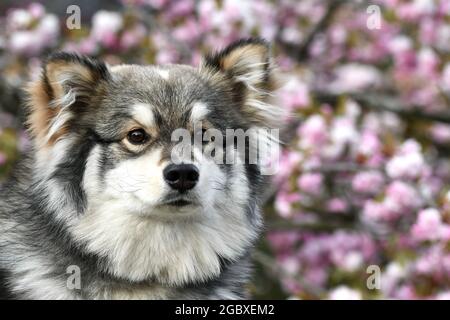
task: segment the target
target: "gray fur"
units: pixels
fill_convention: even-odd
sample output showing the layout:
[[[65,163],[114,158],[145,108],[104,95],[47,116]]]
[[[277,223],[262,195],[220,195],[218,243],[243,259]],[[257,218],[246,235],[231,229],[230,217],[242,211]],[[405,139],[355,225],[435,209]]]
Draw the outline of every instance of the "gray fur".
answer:
[[[169,155],[174,145],[170,138],[172,131],[178,128],[190,128],[189,117],[196,100],[208,106],[209,111],[206,122],[223,132],[228,128],[251,128],[253,119],[240,112],[245,99],[245,90],[230,76],[210,66],[210,73],[187,66],[174,65],[157,67],[131,65],[110,68],[95,60],[70,54],[58,54],[48,59],[48,64],[57,61],[78,64],[93,73],[94,83],[83,83],[84,79],[66,79],[63,87],[67,94],[77,92],[72,102],[62,110],[71,114],[63,124],[68,131],[49,148],[55,153],[45,161],[39,160],[43,153],[42,145],[36,138],[33,150],[23,157],[7,182],[0,189],[0,286],[9,297],[24,299],[238,299],[247,297],[245,286],[250,277],[251,269],[249,254],[261,227],[258,196],[263,188],[263,181],[257,165],[245,164],[242,168],[232,165],[217,165],[217,173],[222,179],[210,179],[209,189],[214,189],[214,199],[209,207],[212,212],[192,213],[193,218],[180,217],[166,221],[148,215],[143,205],[124,218],[121,213],[109,208],[121,208],[123,193],[135,191],[125,190],[116,199],[102,194],[110,187],[111,173],[125,163],[151,156],[155,152],[163,166],[170,162]],[[156,138],[140,149],[128,149],[123,142],[125,129],[133,115],[131,106],[140,104],[151,107]],[[168,265],[154,268],[148,255],[161,256],[158,250],[170,248],[170,241],[152,244],[152,237],[143,226],[148,226],[149,232],[170,231],[174,242],[186,243],[195,257],[185,255],[183,246],[167,257],[168,261],[177,261],[180,265]],[[69,289],[67,268],[74,265],[81,269],[81,289]],[[57,102],[56,92],[44,70],[42,81],[46,82],[47,94]],[[111,210],[111,220],[97,217],[97,210]],[[98,237],[89,238],[97,226],[103,228]],[[185,266],[197,271],[186,271],[184,276],[175,274]],[[263,45],[260,40],[244,42],[240,45]],[[200,191],[191,196],[201,202],[202,195]],[[109,246],[108,239],[116,240],[119,247]],[[204,203],[189,210],[206,210]],[[164,239],[166,235],[162,232],[153,239]],[[199,174],[203,177],[213,173],[204,170]],[[217,243],[217,248],[208,246],[208,242]],[[131,224],[120,225],[121,218]],[[82,86],[78,92],[68,90]],[[109,229],[120,232],[107,234]],[[135,265],[134,258],[142,265]],[[223,238],[229,232],[230,239]]]

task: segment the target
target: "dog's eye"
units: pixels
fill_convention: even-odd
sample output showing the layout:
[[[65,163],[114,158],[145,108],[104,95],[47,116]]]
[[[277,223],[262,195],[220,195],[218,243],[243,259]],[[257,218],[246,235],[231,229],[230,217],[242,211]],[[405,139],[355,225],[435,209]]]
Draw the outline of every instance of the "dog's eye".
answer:
[[[149,137],[145,130],[141,129],[136,129],[131,131],[130,131],[127,136],[128,141],[133,144],[137,145],[145,143],[148,139]]]

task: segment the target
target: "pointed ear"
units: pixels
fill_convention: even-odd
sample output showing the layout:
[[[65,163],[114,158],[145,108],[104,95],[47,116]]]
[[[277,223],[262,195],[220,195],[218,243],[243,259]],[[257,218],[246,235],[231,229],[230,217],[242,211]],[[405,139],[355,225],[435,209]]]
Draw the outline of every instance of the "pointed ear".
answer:
[[[27,90],[29,111],[28,123],[32,135],[40,143],[51,143],[55,141],[67,132],[70,121],[75,117],[77,113],[85,109],[95,95],[99,86],[110,78],[109,71],[104,63],[88,57],[69,53],[60,52],[52,55],[44,62],[41,77],[37,80],[30,84]]]
[[[222,86],[228,86],[232,90],[234,99],[240,104],[242,113],[247,120],[258,126],[273,127],[279,124],[275,121],[280,119],[280,109],[275,107],[269,103],[269,99],[272,93],[277,87],[270,52],[270,46],[266,41],[256,38],[237,41],[224,49],[214,54],[206,56],[201,69],[209,75],[211,80]]]

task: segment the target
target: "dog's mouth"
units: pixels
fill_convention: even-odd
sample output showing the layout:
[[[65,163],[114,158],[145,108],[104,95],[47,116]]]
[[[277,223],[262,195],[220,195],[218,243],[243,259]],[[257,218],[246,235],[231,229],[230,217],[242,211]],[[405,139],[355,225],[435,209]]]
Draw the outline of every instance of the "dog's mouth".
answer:
[[[184,207],[190,205],[194,204],[192,203],[194,202],[182,199],[177,199],[179,200],[169,201],[171,202],[166,202],[165,205],[179,207]]]
[[[176,207],[180,208],[190,206],[194,206],[198,203],[193,199],[191,199],[187,197],[176,196],[178,197],[173,197],[166,199],[159,205],[163,206]]]

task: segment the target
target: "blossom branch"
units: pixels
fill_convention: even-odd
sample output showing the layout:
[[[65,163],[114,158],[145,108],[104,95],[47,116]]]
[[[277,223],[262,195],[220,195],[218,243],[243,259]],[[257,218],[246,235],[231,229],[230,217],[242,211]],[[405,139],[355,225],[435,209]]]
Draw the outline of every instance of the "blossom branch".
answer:
[[[313,173],[314,172],[318,173],[333,174],[347,172],[351,172],[372,171],[378,171],[381,169],[371,167],[358,165],[345,162],[341,162],[343,163],[338,163],[323,165],[319,167],[313,168],[306,168],[302,169],[302,172],[309,172]],[[273,200],[274,197],[278,191],[279,188],[276,185],[272,184],[266,190],[262,197],[262,203],[267,203]],[[285,134],[288,135],[287,131]]]
[[[294,221],[286,220],[267,221],[266,225],[269,230],[297,230],[318,232],[331,231],[342,229],[348,229],[355,230],[355,225],[353,221],[344,221],[344,219],[333,219],[336,221],[331,221],[327,218],[325,218],[326,221],[315,222],[311,223],[303,223]],[[343,213],[342,216],[346,216]]]
[[[350,93],[343,96],[347,96],[364,107],[379,111],[386,111],[394,113],[406,119],[420,119],[445,123],[450,124],[450,112],[446,111],[438,112],[423,111],[424,107],[416,105],[408,106],[403,104],[395,98],[374,93]],[[313,95],[321,102],[334,104],[342,95],[319,91]]]
[[[286,54],[290,56],[300,62],[307,60],[309,57],[309,51],[310,47],[317,35],[321,33],[329,27],[335,14],[341,6],[343,4],[347,1],[343,0],[334,0],[329,2],[328,6],[326,9],[325,13],[319,21],[306,36],[304,40],[301,44],[297,46],[285,42],[281,39],[282,27],[278,30],[276,38],[277,43],[285,50]]]
[[[171,31],[169,30],[162,24],[158,20],[158,14],[163,10],[158,10],[151,8],[147,10],[138,11],[141,15],[141,19],[147,27],[151,30],[157,30],[161,32],[174,46],[184,59],[187,60],[192,56],[192,50],[184,43],[180,41],[173,36]]]
[[[319,287],[307,282],[303,277],[298,276],[290,274],[277,263],[276,260],[271,257],[263,252],[259,250],[253,254],[253,259],[261,265],[267,270],[273,273],[279,278],[289,278],[297,283],[316,299],[319,299],[325,295],[325,291]]]
[[[329,164],[314,168],[304,169],[303,172],[308,172],[329,173],[334,173],[351,172],[372,171],[370,170],[379,171],[379,168],[374,168],[372,167],[357,165],[353,163],[343,162],[341,163],[337,163]]]

